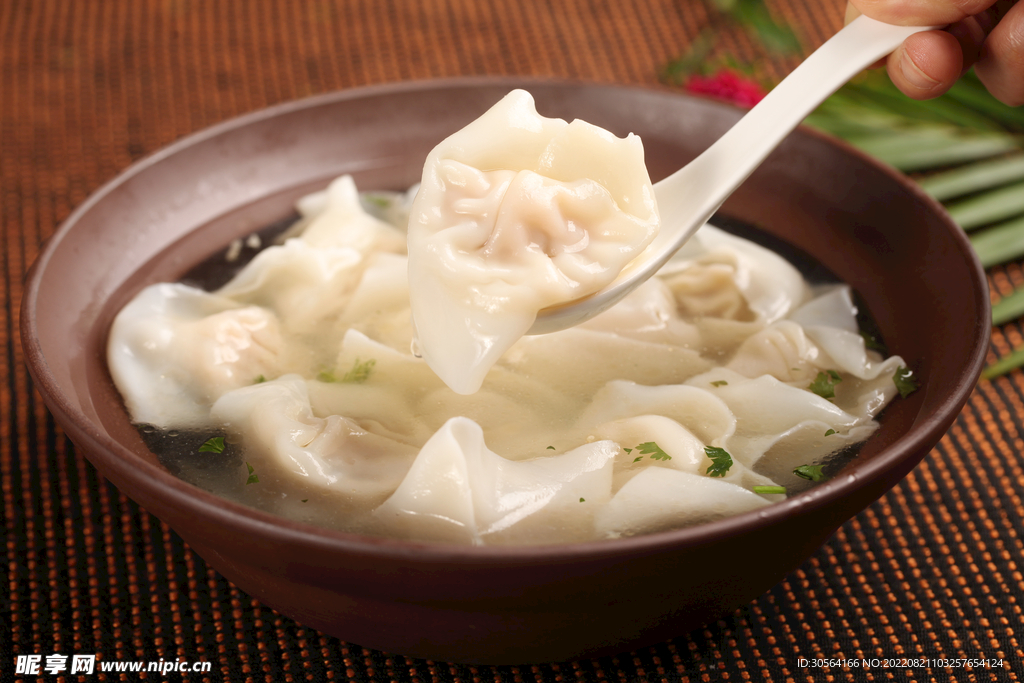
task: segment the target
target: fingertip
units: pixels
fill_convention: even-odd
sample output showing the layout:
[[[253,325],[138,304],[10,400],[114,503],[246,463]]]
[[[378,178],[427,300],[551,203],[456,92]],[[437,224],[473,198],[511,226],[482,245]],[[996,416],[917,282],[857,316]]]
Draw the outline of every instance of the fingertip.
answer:
[[[948,90],[960,75],[963,65],[963,54],[959,43],[956,38],[943,31],[929,31],[916,34],[907,39],[889,58],[887,64],[889,75],[894,84],[908,96],[914,99],[928,99],[940,96]]]
[[[873,18],[886,23],[909,26],[930,26],[951,24],[988,9],[997,0],[849,0],[849,4],[855,5],[859,11]]]
[[[975,66],[975,72],[984,85],[994,96],[1005,104],[1015,107],[1024,105],[1024,25],[1024,3],[1017,3],[1010,10],[989,35],[981,51],[981,55]]]

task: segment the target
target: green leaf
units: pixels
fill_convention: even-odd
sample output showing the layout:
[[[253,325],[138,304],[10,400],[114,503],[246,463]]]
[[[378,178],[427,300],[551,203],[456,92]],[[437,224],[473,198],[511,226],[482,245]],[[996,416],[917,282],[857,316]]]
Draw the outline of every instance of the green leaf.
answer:
[[[893,381],[899,392],[904,399],[919,388],[918,382],[914,378],[914,373],[905,366],[899,366],[893,376]]]
[[[682,84],[690,75],[698,72],[701,66],[707,62],[710,54],[716,43],[714,30],[704,29],[692,42],[687,52],[676,59],[668,62],[662,70],[660,77],[663,82],[676,85]]]
[[[993,325],[1001,325],[1024,315],[1024,289],[1019,289],[1002,298],[992,306],[992,319]]]
[[[786,494],[786,488],[782,486],[755,486],[751,488],[753,492],[759,494]]]
[[[808,125],[843,139],[847,139],[860,136],[865,137],[892,129],[890,125],[886,122],[873,121],[871,116],[851,118],[848,112],[832,112],[831,107],[827,106],[812,113],[804,119],[804,124]]]
[[[824,436],[828,436],[833,435],[837,433],[834,429],[828,429],[824,434]]]
[[[259,482],[259,478],[254,472],[254,468],[246,461],[246,466],[248,470],[248,477],[246,483],[246,485],[254,484]]]
[[[579,499],[580,504],[581,503],[585,502],[585,498],[581,497]]]
[[[714,447],[705,447],[705,452],[708,458],[713,462],[706,470],[706,474],[712,477],[724,477],[732,466],[733,462],[731,455],[722,448]]]
[[[225,440],[223,436],[216,437],[213,437],[204,442],[198,449],[198,452],[205,452],[222,453],[225,449]]]
[[[982,378],[991,380],[992,379],[1008,373],[1024,365],[1024,349],[1019,349],[1000,359],[995,363],[986,367],[981,374]]]
[[[851,81],[839,91],[840,98],[847,102],[854,101],[865,107],[902,119],[905,125],[910,123],[919,125],[923,123],[951,126],[981,131],[1005,131],[1003,127],[993,121],[991,116],[953,98],[942,97],[926,101],[910,99],[897,89],[884,70],[869,70]]]
[[[712,381],[710,384],[715,387],[725,386],[728,385],[728,382],[724,380],[719,380],[715,381]]]
[[[553,446],[549,446],[545,449],[550,450],[555,450],[555,447]]]
[[[993,190],[953,203],[945,206],[954,220],[967,231],[983,225],[1009,218],[1024,215],[1024,181],[1005,187]]]
[[[977,77],[976,73],[972,69],[956,82],[942,99],[953,100],[988,118],[992,122],[997,123],[1009,131],[1024,132],[1024,109],[1017,107],[1011,107],[1001,102],[991,95]]]
[[[986,268],[1018,259],[1024,255],[1024,216],[981,230],[971,233],[969,239],[976,252],[982,264]]]
[[[802,465],[793,470],[793,474],[804,479],[816,482],[820,482],[825,478],[823,472],[823,465]]]
[[[925,101],[908,98],[895,86],[884,71],[879,70],[866,79],[852,84],[850,89],[862,102],[882,108],[917,124],[928,123],[935,125],[950,126],[976,132],[1005,132],[1002,128],[993,122],[991,118],[960,102],[949,98],[941,98]]]
[[[920,126],[921,122],[916,115],[907,116],[890,106],[883,107],[855,90],[855,86],[851,84],[839,90],[821,105],[812,115],[829,121],[840,122],[857,130],[877,132]]]
[[[777,22],[773,19],[763,0],[732,0],[727,8],[719,4],[719,9],[726,11],[755,37],[759,39],[765,47],[774,52],[785,54],[799,52],[802,48],[796,35],[788,25]]]
[[[766,16],[752,18],[750,26],[767,49],[778,54],[793,54],[801,51],[801,44],[795,32],[787,25],[776,22]]]
[[[666,461],[671,459],[671,456],[659,447],[654,441],[640,444],[635,448],[642,454],[650,454],[651,458],[655,460],[661,460]]]
[[[834,370],[826,370],[818,373],[815,379],[811,383],[808,388],[812,392],[821,397],[827,399],[831,399],[835,397],[835,385],[842,381],[842,379],[838,372]]]
[[[634,463],[641,461],[643,458],[643,456],[638,456],[633,460],[633,464]]]
[[[1015,154],[1010,156],[976,162],[939,173],[918,180],[919,186],[934,198],[940,201],[944,201],[976,192],[990,189],[1019,180],[1024,180],[1024,154]]]
[[[866,136],[851,137],[846,140],[862,151],[906,172],[926,169],[978,160],[1018,149],[1019,143],[1016,138],[1004,133],[969,133],[945,127],[922,127],[917,129],[897,130]]]

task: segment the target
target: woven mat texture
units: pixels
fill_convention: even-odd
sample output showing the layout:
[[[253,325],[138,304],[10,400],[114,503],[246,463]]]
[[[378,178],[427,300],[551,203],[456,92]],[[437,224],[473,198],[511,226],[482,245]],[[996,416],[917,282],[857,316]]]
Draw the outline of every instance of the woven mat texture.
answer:
[[[19,680],[13,665],[18,655],[96,653],[107,659],[211,661],[212,672],[188,680],[219,681],[623,681],[1013,681],[1022,678],[1022,522],[1024,378],[1020,372],[979,386],[947,436],[904,482],[841,529],[818,553],[766,594],[714,623],[654,647],[605,659],[508,667],[469,667],[372,651],[320,634],[258,603],[206,566],[172,531],[101,478],[54,423],[27,375],[17,332],[23,278],[44,243],[75,206],[130,163],[199,128],[283,101],[366,84],[463,75],[535,75],[620,83],[656,84],[661,66],[684,51],[712,16],[702,0],[486,0],[3,0],[0,4],[0,300],[0,473],[5,583],[0,589],[0,681]],[[778,0],[768,3],[775,15],[794,25],[807,52],[842,25],[843,1]],[[798,658],[1002,658],[1002,669],[891,668],[811,670],[797,666]],[[781,77],[794,60],[773,60],[739,32],[726,32],[715,50]],[[993,272],[992,288],[1002,293],[1022,284],[1019,263]],[[995,331],[992,344],[1001,354],[1024,344],[1017,324]],[[96,672],[66,680],[138,680]]]

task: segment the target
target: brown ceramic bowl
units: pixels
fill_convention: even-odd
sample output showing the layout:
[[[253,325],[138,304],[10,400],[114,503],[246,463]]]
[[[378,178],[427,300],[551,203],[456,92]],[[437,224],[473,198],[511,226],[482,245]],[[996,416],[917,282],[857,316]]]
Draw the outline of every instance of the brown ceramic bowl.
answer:
[[[900,354],[924,381],[920,390],[885,410],[880,430],[839,477],[766,509],[706,525],[626,539],[561,546],[483,548],[412,543],[322,530],[233,504],[178,480],[157,463],[132,426],[107,371],[104,350],[109,326],[116,310],[146,283],[173,279],[231,240],[288,215],[295,198],[348,171],[363,189],[404,189],[418,180],[425,155],[437,142],[483,112],[514,86],[531,89],[543,115],[585,119],[623,135],[631,130],[642,137],[655,181],[688,161],[724,132],[741,114],[732,108],[661,90],[582,84],[478,79],[392,85],[336,93],[278,106],[197,133],[134,165],[79,207],[49,242],[29,277],[20,324],[30,370],[56,419],[104,476],[179,533],[209,564],[257,599],[308,626],[361,645],[410,656],[476,663],[538,662],[604,654],[664,641],[757,597],[805,560],[841,525],[902,479],[937,443],[965,402],[980,371],[989,336],[989,303],[983,272],[961,230],[910,181],[849,148],[806,130],[792,135],[727,203],[722,211],[803,249],[859,290],[891,351]]]

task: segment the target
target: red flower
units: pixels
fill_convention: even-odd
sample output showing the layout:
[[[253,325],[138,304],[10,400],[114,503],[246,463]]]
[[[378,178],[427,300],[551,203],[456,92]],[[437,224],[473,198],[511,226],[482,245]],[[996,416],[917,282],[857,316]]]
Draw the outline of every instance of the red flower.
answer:
[[[751,80],[744,79],[731,70],[724,69],[711,76],[691,75],[685,83],[685,89],[689,92],[714,97],[747,108],[754,107],[766,94],[759,84]]]

